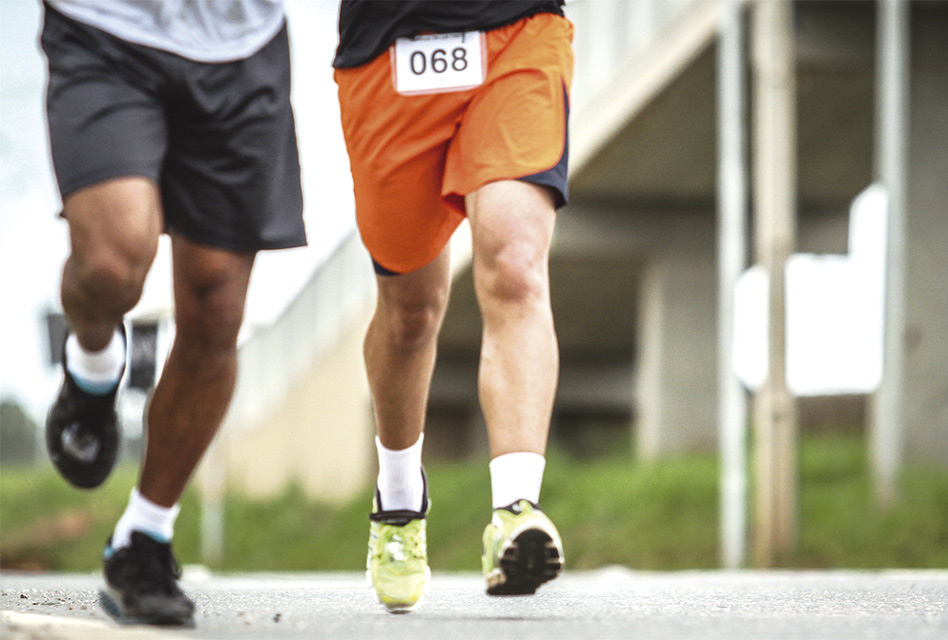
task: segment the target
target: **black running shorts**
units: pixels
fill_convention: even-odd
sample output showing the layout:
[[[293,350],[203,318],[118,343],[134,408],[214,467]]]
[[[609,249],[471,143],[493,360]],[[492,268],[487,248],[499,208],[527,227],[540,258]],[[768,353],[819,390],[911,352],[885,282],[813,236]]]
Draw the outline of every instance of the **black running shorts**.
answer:
[[[237,251],[305,246],[298,151],[290,95],[290,61],[286,27],[261,50],[246,59],[223,63],[200,63],[158,49],[133,44],[65,16],[46,6],[41,42],[49,64],[47,111],[52,158],[62,198],[85,187],[121,176],[144,176],[160,186],[166,228],[200,244]]]

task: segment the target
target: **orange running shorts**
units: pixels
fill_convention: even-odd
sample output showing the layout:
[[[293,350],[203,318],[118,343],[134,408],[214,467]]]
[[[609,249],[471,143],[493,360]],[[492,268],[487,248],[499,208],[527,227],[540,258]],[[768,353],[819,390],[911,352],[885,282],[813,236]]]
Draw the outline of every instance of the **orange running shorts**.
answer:
[[[565,203],[569,94],[572,71],[572,23],[560,15],[541,13],[480,35],[483,83],[471,88],[431,90],[400,94],[396,89],[396,46],[360,68],[336,69],[342,124],[353,175],[357,222],[361,236],[380,273],[407,273],[422,267],[438,256],[465,215],[464,197],[487,183],[515,178],[547,186],[554,190],[558,206]],[[442,69],[448,64],[468,64],[450,45],[438,55],[412,54],[412,71]]]

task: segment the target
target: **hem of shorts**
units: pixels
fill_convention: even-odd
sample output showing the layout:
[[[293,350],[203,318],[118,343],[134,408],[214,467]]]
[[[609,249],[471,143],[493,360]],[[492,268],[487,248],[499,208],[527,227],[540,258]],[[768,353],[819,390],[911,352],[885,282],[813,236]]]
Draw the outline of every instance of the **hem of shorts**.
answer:
[[[259,243],[245,243],[233,242],[211,238],[199,237],[195,234],[170,225],[166,224],[164,232],[168,234],[176,234],[182,236],[192,243],[207,247],[240,253],[252,253],[260,251],[266,251],[297,248],[308,246],[308,242],[306,238],[275,241]]]
[[[458,210],[456,202],[464,202],[467,196],[487,185],[495,182],[512,181],[524,182],[549,188],[555,193],[554,209],[559,209],[567,205],[569,200],[568,181],[563,190],[553,181],[544,180],[557,165],[553,165],[553,167],[534,173],[516,176],[504,177],[493,177],[477,184],[464,194],[458,191],[452,191],[441,196],[442,202],[454,210]],[[466,213],[462,206],[460,210],[466,218]]]
[[[404,275],[418,270],[428,265],[438,257],[450,243],[453,235],[466,217],[465,212],[449,206],[452,212],[456,212],[460,217],[455,223],[447,222],[441,229],[450,225],[451,229],[445,240],[436,251],[420,253],[421,259],[415,259],[418,254],[410,255],[407,260],[400,260],[398,265],[383,264],[370,249],[360,227],[358,231],[364,247],[366,248],[373,263],[373,268],[378,275]],[[381,273],[376,269],[376,265],[385,271],[391,273]]]
[[[442,246],[440,250],[431,256],[419,261],[412,261],[412,265],[419,263],[415,266],[410,266],[406,267],[402,265],[394,267],[384,265],[369,253],[373,266],[374,273],[386,277],[390,276],[407,275],[425,267],[432,263],[441,253],[450,241],[450,237],[447,243]]]
[[[555,192],[556,196],[554,204],[554,209],[559,209],[567,205],[569,200],[568,193],[568,186],[565,191],[551,181],[544,180],[550,170],[545,171],[520,177],[513,179],[515,180],[548,188]]]
[[[373,258],[371,260],[373,267],[374,273],[380,276],[387,277],[402,275],[402,273],[397,271],[391,270],[385,267]]]
[[[121,178],[138,177],[146,179],[157,185],[159,181],[157,175],[152,171],[139,168],[110,167],[85,174],[65,185],[61,182],[58,183],[61,198],[65,199],[83,189],[101,184],[108,181]]]
[[[453,230],[447,241],[439,249],[431,255],[423,256],[422,260],[414,260],[397,265],[386,265],[379,262],[377,258],[369,252],[373,267],[375,273],[382,276],[400,275],[404,275],[412,273],[429,265],[439,256],[450,243],[453,235]],[[380,272],[377,268],[381,268],[385,272]],[[414,266],[403,266],[409,264]]]

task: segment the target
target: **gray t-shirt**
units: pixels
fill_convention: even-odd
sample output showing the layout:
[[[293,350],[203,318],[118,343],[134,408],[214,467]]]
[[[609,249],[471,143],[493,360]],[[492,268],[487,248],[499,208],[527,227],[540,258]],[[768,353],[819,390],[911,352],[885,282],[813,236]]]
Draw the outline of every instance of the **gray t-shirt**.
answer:
[[[107,32],[126,41],[168,51],[197,62],[225,62],[247,58],[267,44],[282,28],[285,17],[283,0],[47,0],[56,10],[71,18]]]

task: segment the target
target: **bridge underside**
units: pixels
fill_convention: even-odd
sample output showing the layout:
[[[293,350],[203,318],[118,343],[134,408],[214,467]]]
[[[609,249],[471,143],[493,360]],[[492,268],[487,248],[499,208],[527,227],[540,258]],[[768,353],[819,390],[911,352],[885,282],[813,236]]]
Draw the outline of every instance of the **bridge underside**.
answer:
[[[553,303],[561,349],[562,371],[553,424],[553,437],[579,450],[628,445],[644,456],[711,447],[716,441],[716,111],[716,21],[700,15],[686,18],[662,39],[665,56],[648,51],[629,60],[605,92],[573,110],[571,204],[560,212],[551,265]],[[850,201],[873,180],[875,108],[875,3],[846,1],[795,4],[797,113],[798,253],[846,253]],[[948,4],[916,5],[913,18],[909,248],[908,330],[906,428],[908,454],[948,461],[948,377],[935,373],[936,363],[948,357],[948,294],[936,274],[948,272],[948,260],[940,249],[948,235],[948,220],[938,203],[946,201],[948,66],[936,53],[948,37]],[[469,270],[457,277],[440,345],[427,442],[430,449],[452,455],[482,450],[486,443],[476,398],[476,373],[480,328]],[[869,397],[801,398],[803,428],[831,424],[851,429],[864,426]],[[745,66],[748,107],[745,135],[752,150],[752,72]],[[665,75],[655,80],[656,67]]]
[[[551,263],[552,292],[562,363],[551,436],[575,453],[630,450],[643,458],[711,447],[716,443],[716,70],[718,2],[696,2],[652,45],[626,59],[602,93],[575,100],[571,125],[571,204],[560,212]],[[233,487],[252,494],[275,493],[292,480],[320,499],[344,499],[370,482],[374,472],[374,429],[361,355],[361,338],[371,313],[374,286],[364,251],[354,236],[322,267],[281,320],[241,349],[241,374],[226,428],[201,476],[205,495],[222,492],[225,476]],[[907,457],[948,464],[948,289],[943,282],[948,271],[948,215],[948,60],[942,55],[948,38],[948,2],[917,2],[913,4],[908,182],[906,371],[903,422]],[[849,203],[873,179],[875,99],[875,2],[845,1],[795,2],[798,223],[796,252],[843,254],[847,249]],[[469,267],[458,274],[439,347],[426,440],[426,455],[487,454],[486,437],[477,400],[476,374],[481,331]],[[847,428],[864,429],[870,396],[809,398],[798,406],[803,428],[828,423]],[[753,150],[753,107],[749,106],[744,131]],[[751,95],[751,67],[745,62],[747,98]],[[611,3],[598,0],[583,5],[593,11]],[[346,309],[334,316],[325,309]]]

